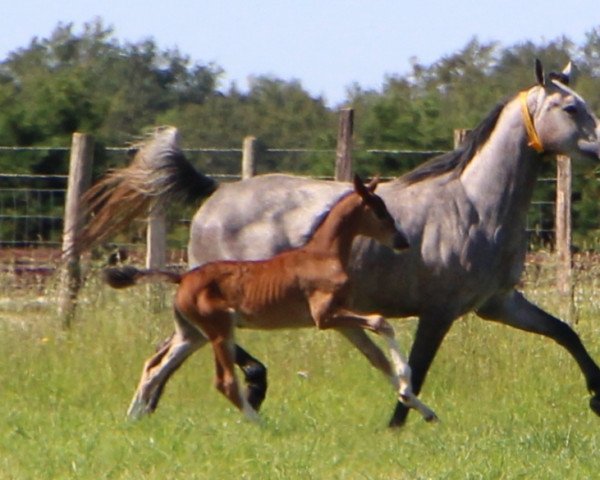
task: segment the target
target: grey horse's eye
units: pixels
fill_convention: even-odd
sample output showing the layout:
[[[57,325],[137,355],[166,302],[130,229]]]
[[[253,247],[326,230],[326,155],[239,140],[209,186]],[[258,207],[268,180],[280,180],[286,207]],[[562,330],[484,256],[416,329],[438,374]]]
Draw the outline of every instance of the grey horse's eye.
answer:
[[[573,104],[564,105],[563,110],[569,114],[576,114],[578,110],[577,106],[574,102]]]

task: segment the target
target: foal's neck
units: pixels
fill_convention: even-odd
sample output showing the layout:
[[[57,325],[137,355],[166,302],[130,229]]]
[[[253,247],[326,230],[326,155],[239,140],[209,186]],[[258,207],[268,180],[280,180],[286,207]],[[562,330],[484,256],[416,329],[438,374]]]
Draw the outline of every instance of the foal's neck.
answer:
[[[356,193],[351,193],[343,198],[332,208],[323,221],[317,228],[309,241],[305,246],[305,250],[322,255],[333,256],[338,257],[344,267],[348,264],[352,242],[358,233],[358,217],[362,202],[361,198]]]

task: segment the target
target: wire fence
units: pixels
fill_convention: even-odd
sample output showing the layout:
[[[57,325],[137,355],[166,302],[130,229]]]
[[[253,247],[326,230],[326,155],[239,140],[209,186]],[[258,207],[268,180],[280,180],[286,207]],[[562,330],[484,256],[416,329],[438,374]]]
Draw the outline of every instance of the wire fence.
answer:
[[[29,248],[61,248],[65,195],[68,178],[66,174],[43,175],[4,173],[0,176],[0,249]],[[292,149],[261,149],[257,173],[276,171],[305,174],[322,158],[328,159],[323,164],[331,163],[335,153],[333,149],[316,150],[296,148]],[[192,148],[184,150],[189,159],[201,170],[222,181],[231,181],[239,179],[242,149],[237,148]],[[555,202],[550,200],[536,199],[532,204],[527,225],[533,244],[544,244],[551,241],[554,231],[554,220]],[[0,146],[0,155],[10,155],[15,164],[21,164],[20,157],[25,156],[29,159],[36,157],[36,163],[48,159],[68,164],[65,160],[70,149],[65,147],[10,147]],[[369,157],[366,161],[376,164],[392,157],[409,164],[404,170],[429,157],[442,153],[442,151],[382,150],[372,149],[354,153],[358,156]],[[194,210],[179,208],[169,214],[169,248],[185,250],[189,223]],[[108,165],[121,166],[128,162],[131,149],[119,147],[107,147],[104,152],[109,158]],[[144,222],[140,221],[138,225],[133,225],[127,238],[120,239],[121,244],[144,243]],[[546,177],[539,180],[540,184],[554,183],[556,178]],[[324,171],[320,178],[330,178]]]
[[[0,179],[0,246],[22,247],[27,246],[60,246],[63,221],[63,213],[67,180],[67,175],[29,175],[1,174]],[[45,186],[53,183],[56,186]]]

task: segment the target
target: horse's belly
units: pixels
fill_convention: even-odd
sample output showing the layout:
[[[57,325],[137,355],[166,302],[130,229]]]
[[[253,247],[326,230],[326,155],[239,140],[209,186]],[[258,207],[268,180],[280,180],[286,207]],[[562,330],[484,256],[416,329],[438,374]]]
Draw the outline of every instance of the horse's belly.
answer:
[[[237,312],[236,317],[236,325],[241,328],[258,329],[264,330],[277,329],[303,328],[310,327],[315,325],[310,314],[308,307],[305,302],[286,302],[280,306],[252,312]]]

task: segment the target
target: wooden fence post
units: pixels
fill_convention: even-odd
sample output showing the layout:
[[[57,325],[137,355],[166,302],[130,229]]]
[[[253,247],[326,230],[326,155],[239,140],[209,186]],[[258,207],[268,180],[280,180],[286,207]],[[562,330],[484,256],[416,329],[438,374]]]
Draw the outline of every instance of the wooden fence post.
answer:
[[[163,204],[154,204],[150,209],[148,216],[146,238],[147,242],[146,257],[146,268],[151,269],[161,269],[165,267],[166,263],[167,245],[166,234],[167,228],[166,211]],[[156,312],[161,310],[165,304],[165,288],[159,284],[152,284],[147,286],[148,304],[151,310]]]
[[[455,129],[454,132],[454,149],[457,149],[463,142],[468,134],[470,133],[471,129]]]
[[[334,178],[337,181],[352,181],[352,144],[354,117],[354,110],[350,108],[345,108],[340,111],[337,141],[336,158]]]
[[[150,210],[147,221],[147,230],[146,237],[147,241],[146,262],[146,268],[163,268],[166,263],[166,253],[167,249],[166,234],[166,213],[163,205],[155,204]]]
[[[558,155],[556,159],[557,165],[556,202],[555,231],[555,248],[557,271],[557,289],[559,293],[569,299],[569,321],[574,321],[574,302],[573,296],[574,292],[573,283],[573,262],[571,246],[572,242],[572,228],[571,207],[572,185],[572,168],[571,159],[566,156]]]
[[[60,276],[60,288],[58,304],[59,315],[63,318],[64,327],[70,327],[75,311],[77,295],[81,285],[80,254],[79,248],[76,242],[83,225],[83,212],[80,202],[83,195],[91,183],[94,146],[94,140],[92,136],[81,133],[74,133],[72,139],[68,181],[66,197],[63,232],[62,259],[63,263]]]
[[[243,141],[242,162],[242,180],[247,179],[253,177],[256,173],[256,148],[257,146],[256,137],[252,136],[246,136]]]

